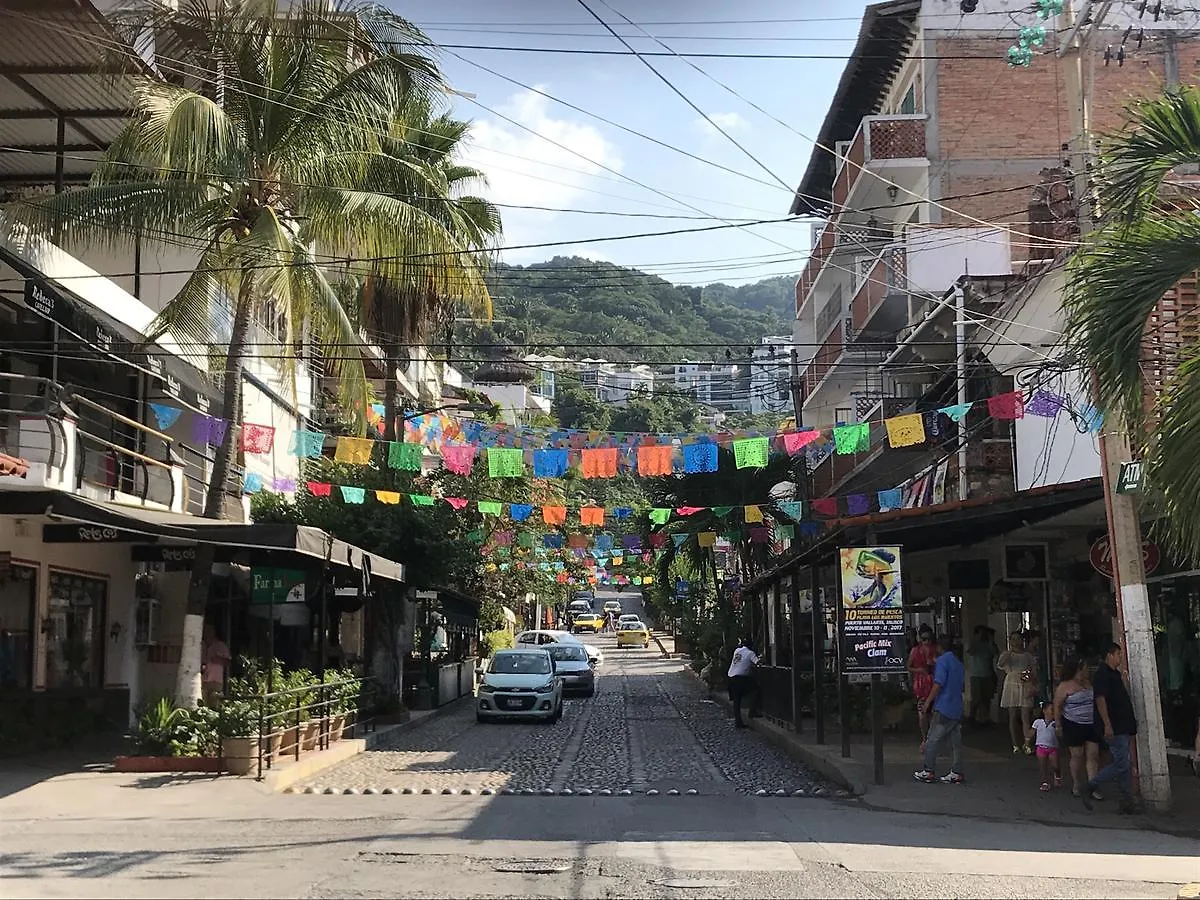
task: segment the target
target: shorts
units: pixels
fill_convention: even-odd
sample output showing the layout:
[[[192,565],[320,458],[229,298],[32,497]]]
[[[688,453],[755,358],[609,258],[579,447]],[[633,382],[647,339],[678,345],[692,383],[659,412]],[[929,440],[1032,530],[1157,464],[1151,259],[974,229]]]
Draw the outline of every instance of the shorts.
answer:
[[[1036,754],[1038,758],[1047,758],[1056,759],[1058,754],[1057,748],[1038,745],[1036,748]]]
[[[1080,724],[1064,718],[1062,722],[1063,735],[1063,744],[1068,747],[1080,747],[1088,743],[1099,743],[1100,736],[1095,724]]]

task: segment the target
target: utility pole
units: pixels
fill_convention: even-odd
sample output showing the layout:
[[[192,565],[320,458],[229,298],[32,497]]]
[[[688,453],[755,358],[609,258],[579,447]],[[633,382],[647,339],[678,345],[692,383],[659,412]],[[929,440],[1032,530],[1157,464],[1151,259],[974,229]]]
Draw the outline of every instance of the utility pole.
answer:
[[[1123,423],[1114,416],[1107,418],[1098,437],[1117,614],[1132,700],[1138,723],[1135,763],[1142,800],[1151,808],[1161,812],[1170,808],[1171,790],[1152,625],[1143,556],[1143,544],[1135,493],[1115,493],[1121,466],[1132,461],[1131,444]],[[1113,0],[1084,0],[1076,14],[1071,0],[1066,1],[1063,14],[1069,28],[1055,55],[1065,62],[1068,96],[1071,106],[1071,163],[1081,239],[1093,228],[1093,211],[1089,180],[1093,155],[1090,128],[1090,86],[1085,82],[1084,57],[1091,52],[1093,34],[1100,28]]]

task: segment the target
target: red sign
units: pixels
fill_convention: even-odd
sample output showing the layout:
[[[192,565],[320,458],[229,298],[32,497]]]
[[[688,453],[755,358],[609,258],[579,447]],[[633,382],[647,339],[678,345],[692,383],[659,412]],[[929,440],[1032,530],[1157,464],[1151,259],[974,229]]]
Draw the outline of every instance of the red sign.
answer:
[[[1090,551],[1090,562],[1096,570],[1107,577],[1113,577],[1111,549],[1108,536],[1103,536],[1094,542]],[[1161,562],[1161,553],[1157,545],[1145,539],[1142,544],[1143,560],[1145,574],[1149,575],[1158,568]]]

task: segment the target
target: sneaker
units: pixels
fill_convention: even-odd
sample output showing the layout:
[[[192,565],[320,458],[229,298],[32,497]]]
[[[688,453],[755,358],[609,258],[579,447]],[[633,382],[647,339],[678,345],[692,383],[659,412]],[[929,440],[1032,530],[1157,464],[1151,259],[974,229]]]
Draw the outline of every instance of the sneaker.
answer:
[[[1028,744],[1023,745],[1023,753],[1028,756],[1028,755],[1032,755],[1033,751],[1031,746]]]
[[[1054,775],[1053,783],[1054,787],[1061,787],[1063,783],[1062,775]]]
[[[1021,751],[1019,745],[1012,745],[1012,755],[1019,755]]]
[[[962,784],[965,780],[961,774],[952,770],[938,780],[944,784]]]
[[[1093,800],[1098,801],[1102,801],[1106,798],[1097,790],[1092,789],[1090,793]]]
[[[1049,792],[1051,789],[1049,782],[1043,782],[1040,786],[1039,790],[1042,792]]]
[[[936,779],[935,773],[927,769],[923,769],[913,773],[913,776],[916,781],[924,783],[933,783]]]

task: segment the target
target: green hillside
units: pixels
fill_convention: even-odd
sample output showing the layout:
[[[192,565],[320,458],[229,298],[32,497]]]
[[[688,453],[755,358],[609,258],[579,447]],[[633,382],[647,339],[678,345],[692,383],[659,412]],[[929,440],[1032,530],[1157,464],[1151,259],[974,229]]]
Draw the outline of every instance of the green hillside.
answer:
[[[468,372],[472,367],[465,360],[482,359],[486,351],[479,345],[502,344],[576,358],[591,356],[626,362],[671,363],[686,355],[699,360],[723,358],[726,346],[753,344],[766,335],[791,333],[790,311],[794,277],[779,277],[737,287],[719,283],[701,288],[679,286],[637,270],[575,257],[556,257],[546,262],[523,266],[499,265],[493,273],[494,321],[484,326],[460,325],[455,332],[455,358],[462,358]],[[657,349],[642,349],[647,344],[670,345]],[[744,353],[746,349],[733,346],[733,353]]]

